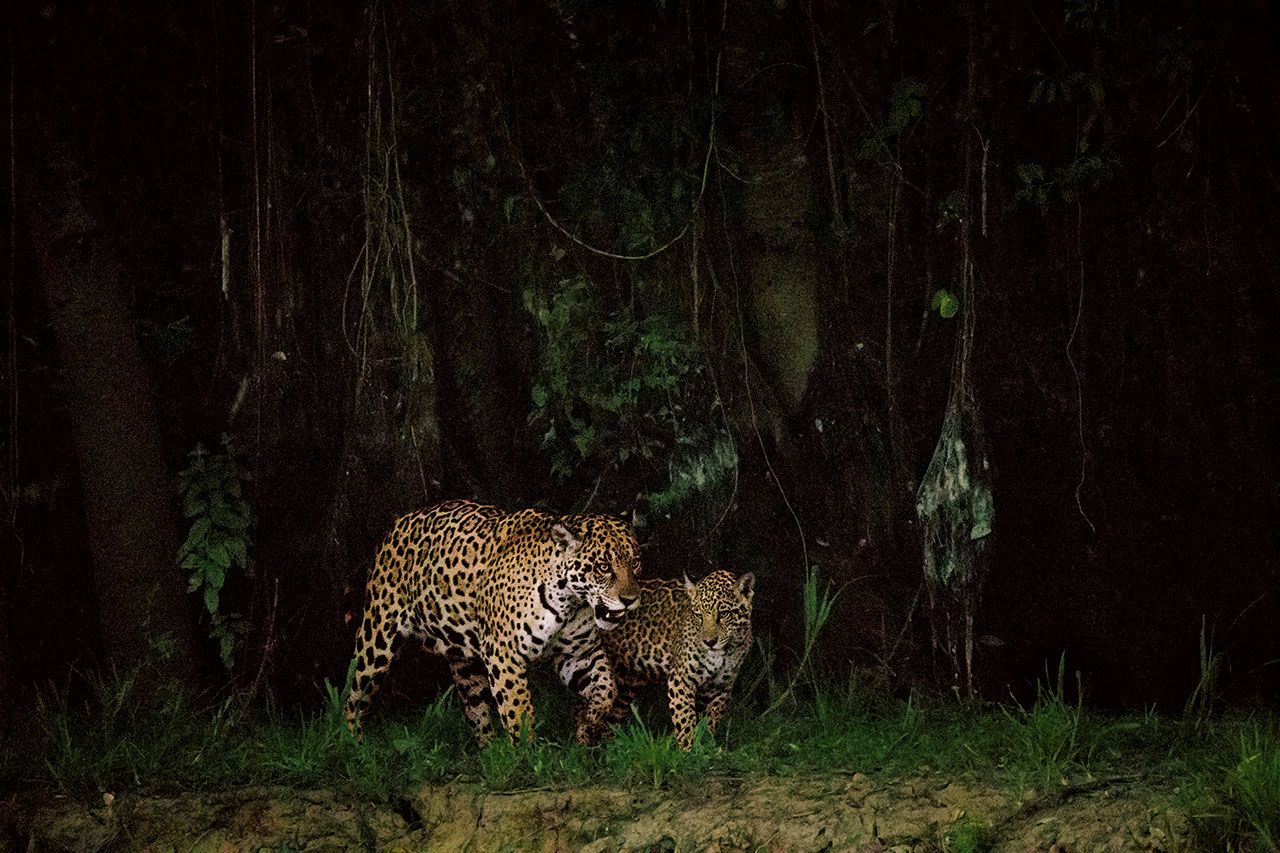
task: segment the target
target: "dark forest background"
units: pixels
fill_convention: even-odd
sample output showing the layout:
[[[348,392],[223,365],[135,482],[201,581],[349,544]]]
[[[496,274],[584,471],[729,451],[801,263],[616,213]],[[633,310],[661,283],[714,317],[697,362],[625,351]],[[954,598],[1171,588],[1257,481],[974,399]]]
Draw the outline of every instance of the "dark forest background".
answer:
[[[1126,4],[1117,0],[904,2],[406,2],[48,3],[10,5],[7,34],[3,540],[0,544],[0,671],[6,698],[101,667],[157,660],[189,683],[316,704],[324,678],[341,681],[372,550],[395,515],[456,496],[566,511],[638,511],[645,574],[696,577],[716,566],[758,573],[756,627],[785,669],[802,635],[801,588],[809,564],[840,594],[820,653],[827,672],[888,691],[966,692],[964,614],[972,615],[973,691],[992,700],[1025,695],[1048,663],[1082,671],[1087,700],[1104,707],[1181,706],[1202,676],[1202,648],[1224,667],[1214,686],[1231,702],[1275,702],[1280,681],[1276,352],[1280,132],[1279,11],[1268,2]],[[444,670],[424,659],[392,671],[401,697],[427,696]]]

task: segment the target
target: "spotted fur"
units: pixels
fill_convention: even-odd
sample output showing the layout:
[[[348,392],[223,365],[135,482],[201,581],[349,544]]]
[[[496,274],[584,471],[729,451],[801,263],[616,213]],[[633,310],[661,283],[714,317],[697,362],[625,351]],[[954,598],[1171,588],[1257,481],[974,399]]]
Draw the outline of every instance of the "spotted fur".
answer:
[[[676,741],[682,750],[689,750],[698,717],[704,714],[714,732],[727,706],[730,691],[752,639],[751,617],[754,577],[750,572],[737,578],[726,571],[714,571],[697,583],[662,580],[640,581],[641,605],[621,626],[598,637],[615,682],[618,698],[603,722],[615,724],[622,722],[641,687],[666,682]],[[563,681],[575,691],[590,697],[595,689],[590,679],[600,670],[595,655],[600,654],[591,637],[597,634],[589,620],[578,617],[563,631],[553,658]]]
[[[568,620],[582,617],[604,637],[638,602],[638,549],[631,525],[617,518],[597,515],[557,516],[530,509],[513,512],[455,499],[398,518],[379,549],[368,583],[366,608],[355,646],[356,673],[346,705],[347,726],[359,737],[362,717],[395,655],[400,637],[421,638],[429,651],[446,656],[467,718],[481,744],[492,738],[490,703],[495,703],[504,727],[514,737],[534,722],[526,672]],[[587,740],[616,701],[616,689],[606,666],[593,674],[587,706],[580,719],[579,739]],[[590,654],[590,641],[584,641],[585,653]]]

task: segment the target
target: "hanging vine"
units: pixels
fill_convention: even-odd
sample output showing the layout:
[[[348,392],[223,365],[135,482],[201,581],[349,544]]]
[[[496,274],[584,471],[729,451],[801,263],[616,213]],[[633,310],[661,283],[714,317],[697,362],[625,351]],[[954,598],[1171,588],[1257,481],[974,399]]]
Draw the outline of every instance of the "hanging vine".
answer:
[[[987,537],[991,534],[994,508],[989,481],[989,464],[983,444],[979,412],[970,369],[976,323],[972,220],[973,181],[976,155],[981,148],[980,185],[983,237],[986,233],[986,178],[988,143],[977,134],[977,144],[966,133],[964,177],[964,210],[960,212],[960,260],[958,278],[959,300],[948,301],[949,293],[935,299],[935,308],[945,317],[960,313],[951,376],[951,388],[938,442],[917,494],[916,511],[922,526],[924,575],[928,594],[932,647],[946,658],[951,670],[953,692],[968,699],[976,696],[974,665],[974,621],[980,598],[985,565],[981,559]],[[969,5],[968,81],[967,110],[970,119],[974,116],[976,76],[976,1]]]

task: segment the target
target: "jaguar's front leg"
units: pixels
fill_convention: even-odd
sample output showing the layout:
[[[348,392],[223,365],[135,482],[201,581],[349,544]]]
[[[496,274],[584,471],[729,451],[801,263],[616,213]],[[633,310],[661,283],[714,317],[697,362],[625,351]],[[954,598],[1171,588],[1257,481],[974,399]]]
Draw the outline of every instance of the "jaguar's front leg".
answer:
[[[708,730],[715,733],[729,703],[730,689],[722,689],[712,694],[706,704],[705,715],[708,721]]]
[[[587,745],[596,744],[606,729],[606,721],[617,703],[619,694],[611,667],[604,653],[600,651],[597,656],[590,659],[587,671],[587,682],[584,692],[586,703],[578,717],[576,735],[578,742]]]
[[[528,661],[514,649],[502,645],[488,651],[485,656],[489,679],[489,686],[496,703],[500,719],[512,740],[518,740],[522,736],[533,738],[534,716],[527,676]]]
[[[668,695],[675,738],[680,749],[686,752],[690,750],[697,721],[696,704],[696,690],[693,684],[686,676],[674,675],[668,680]]]
[[[613,672],[593,628],[569,637],[562,652],[556,656],[556,668],[561,680],[566,686],[586,699],[575,715],[575,735],[580,744],[595,745],[606,730],[606,722],[618,698],[618,691]]]

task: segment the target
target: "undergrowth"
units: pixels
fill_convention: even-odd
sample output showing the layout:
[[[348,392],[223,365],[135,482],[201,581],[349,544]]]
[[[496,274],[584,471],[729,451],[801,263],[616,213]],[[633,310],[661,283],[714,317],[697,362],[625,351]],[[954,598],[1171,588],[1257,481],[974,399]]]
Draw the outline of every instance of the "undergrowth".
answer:
[[[881,782],[929,775],[1004,787],[1012,801],[1052,804],[1068,795],[1119,782],[1139,785],[1179,806],[1202,849],[1271,850],[1280,842],[1280,722],[1274,714],[1232,717],[1206,714],[1200,706],[1184,716],[1103,714],[1084,708],[1078,676],[1070,699],[1064,660],[1041,683],[1035,702],[1028,707],[889,699],[851,682],[836,686],[819,679],[807,663],[834,594],[820,588],[815,574],[807,585],[805,617],[813,620],[793,678],[775,679],[773,647],[762,643],[753,648],[730,711],[716,734],[699,725],[691,752],[680,752],[672,737],[663,689],[651,688],[632,709],[632,717],[598,748],[573,743],[570,700],[551,672],[540,668],[532,673],[538,736],[513,743],[501,735],[483,749],[476,747],[452,689],[410,714],[381,707],[366,722],[364,743],[355,742],[344,725],[341,688],[326,684],[324,704],[311,712],[251,707],[235,698],[195,705],[178,693],[146,691],[134,676],[84,676],[74,689],[47,694],[0,739],[0,789],[50,788],[92,799],[124,790],[171,791],[262,784],[345,789],[372,800],[395,800],[423,784],[460,780],[499,790],[605,782],[644,788],[680,788],[718,777],[856,773]],[[992,827],[975,819],[954,823],[944,840],[948,850],[984,850]]]
[[[366,725],[366,741],[358,745],[346,732],[338,689],[330,687],[323,709],[309,713],[245,707],[232,700],[196,708],[176,694],[147,696],[133,678],[88,678],[78,701],[61,696],[47,697],[17,726],[0,761],[0,784],[8,788],[49,787],[87,798],[124,790],[190,790],[249,784],[344,788],[371,799],[391,799],[420,784],[462,780],[501,790],[607,781],[637,787],[680,787],[708,777],[855,772],[880,780],[933,774],[1005,785],[1012,797],[1035,796],[1049,799],[1115,778],[1148,780],[1154,788],[1177,789],[1200,834],[1239,846],[1249,839],[1269,850],[1280,837],[1280,728],[1273,717],[1222,718],[1195,725],[1157,714],[1117,717],[1091,712],[1064,698],[1062,672],[1030,708],[986,707],[887,700],[850,685],[812,691],[788,702],[785,712],[762,713],[777,697],[742,697],[715,735],[701,728],[689,754],[675,747],[661,690],[642,695],[629,721],[599,748],[572,743],[569,703],[548,672],[535,679],[535,700],[540,714],[537,738],[513,744],[501,736],[482,750],[472,740],[455,696],[449,689],[416,714],[374,714]]]

